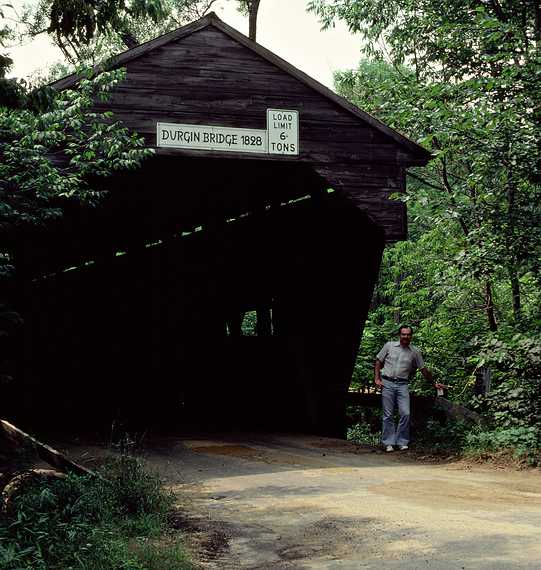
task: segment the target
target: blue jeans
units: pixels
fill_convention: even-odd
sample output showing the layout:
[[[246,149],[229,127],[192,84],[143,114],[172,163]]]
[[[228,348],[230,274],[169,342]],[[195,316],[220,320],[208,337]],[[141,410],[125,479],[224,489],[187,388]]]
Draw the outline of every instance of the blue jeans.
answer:
[[[398,383],[387,380],[383,380],[382,396],[383,422],[382,444],[386,446],[389,445],[408,445],[409,441],[410,405],[409,388],[407,383]],[[400,417],[398,427],[399,428],[395,429],[394,414],[394,410],[397,403]]]

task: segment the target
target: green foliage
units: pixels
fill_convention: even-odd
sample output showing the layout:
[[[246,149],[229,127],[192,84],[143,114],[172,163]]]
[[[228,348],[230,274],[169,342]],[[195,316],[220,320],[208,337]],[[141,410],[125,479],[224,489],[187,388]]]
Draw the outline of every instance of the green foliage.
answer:
[[[96,113],[91,110],[95,100],[106,100],[109,93],[124,77],[123,69],[95,75],[88,71],[82,71],[82,77],[76,90],[67,90],[57,94],[45,89],[21,95],[21,104],[24,108],[7,108],[0,105],[0,233],[12,239],[3,241],[0,251],[0,302],[6,301],[15,269],[13,262],[13,237],[17,231],[38,225],[45,225],[62,215],[62,208],[69,201],[79,201],[89,205],[96,203],[103,193],[93,190],[97,178],[105,178],[116,171],[135,168],[154,151],[144,148],[143,138],[131,133],[108,113]],[[22,319],[2,304],[0,310],[0,378],[10,378],[10,372],[4,353],[9,352],[8,337],[12,332],[11,322]]]
[[[470,457],[480,457],[489,458],[504,453],[509,455],[516,459],[524,460],[531,465],[536,465],[540,462],[541,443],[539,430],[536,426],[519,425],[508,427],[470,426],[462,422],[450,421],[443,424],[431,418],[427,423],[426,427],[416,440],[416,447],[438,452],[459,454]]]
[[[541,137],[541,130],[536,122],[494,100],[482,82],[463,84],[420,82],[412,70],[405,68],[396,69],[382,62],[363,62],[357,71],[338,74],[336,80],[340,92],[393,126],[408,133],[430,147],[435,157],[430,166],[421,173],[412,173],[411,196],[404,198],[410,208],[413,239],[418,239],[426,233],[432,246],[441,239],[448,253],[443,261],[453,263],[455,284],[475,285],[478,291],[476,303],[487,302],[487,284],[496,289],[490,297],[491,309],[497,313],[488,324],[495,331],[498,319],[504,321],[512,318],[528,326],[539,318],[539,310],[528,304],[526,315],[520,299],[530,295],[539,296],[540,210],[541,187],[532,174],[538,171],[536,154],[531,152],[532,144]],[[432,253],[428,261],[439,259]],[[440,253],[441,247],[437,246],[435,253]]]
[[[502,437],[495,437],[497,441],[507,441],[516,437],[516,447],[522,450],[529,448],[533,454],[541,447],[541,336],[535,335],[516,334],[508,338],[498,338],[490,337],[484,340],[478,358],[478,364],[489,365],[493,373],[494,388],[486,396],[478,398],[471,403],[485,416],[488,429],[503,433]],[[533,443],[535,438],[537,443]]]
[[[346,437],[348,441],[351,441],[355,443],[375,446],[379,444],[380,438],[380,432],[376,433],[372,432],[369,424],[365,423],[357,423],[348,428]]]
[[[257,320],[257,311],[253,310],[254,311],[247,311],[244,315],[241,327],[242,333],[245,336],[256,336]]]
[[[12,237],[18,230],[37,225],[45,225],[62,215],[62,208],[67,202],[76,200],[89,205],[96,203],[103,193],[93,190],[97,178],[105,178],[116,171],[138,167],[144,159],[152,154],[152,150],[144,148],[143,139],[131,133],[117,121],[113,121],[110,113],[96,113],[91,110],[95,100],[105,100],[109,92],[125,77],[122,69],[94,76],[88,71],[84,72],[76,90],[67,90],[57,94],[45,89],[23,94],[26,108],[11,109],[0,106],[0,233]],[[15,318],[19,323],[22,319],[6,307],[0,306],[0,377],[9,377],[9,368],[5,361],[6,342],[13,328],[10,324]],[[15,268],[12,262],[13,252],[5,239],[0,253],[0,300],[5,300]]]
[[[19,110],[0,109],[0,228],[5,231],[7,226],[44,222],[60,214],[60,210],[52,204],[53,199],[64,198],[76,198],[90,203],[98,197],[92,187],[91,178],[106,177],[114,171],[137,167],[152,151],[143,147],[143,140],[112,120],[111,113],[98,113],[90,111],[95,98],[105,100],[109,91],[123,79],[124,73],[121,69],[94,76],[88,75],[81,80],[76,90],[66,90],[55,96],[48,112],[36,113],[27,109]]]
[[[522,426],[520,427],[488,429],[473,432],[467,436],[464,446],[465,453],[469,455],[475,456],[498,453],[504,451],[509,451],[515,459],[524,459],[531,465],[539,465],[541,449],[539,428],[531,426]]]
[[[456,425],[451,423],[444,426],[430,424],[424,436],[425,442],[436,448],[440,447],[439,439],[444,438],[455,451],[459,451],[468,455],[488,457],[503,452],[534,465],[539,464],[541,449],[541,343],[539,337],[517,334],[508,339],[489,337],[480,345],[473,361],[480,365],[488,365],[493,373],[492,380],[494,387],[487,395],[470,398],[468,405],[483,415],[483,425],[462,433],[462,437],[454,438],[448,432],[456,429]]]
[[[490,456],[504,451],[517,459],[524,459],[532,465],[539,463],[541,448],[541,382],[537,379],[519,379],[510,375],[507,380],[502,382],[486,396],[473,399],[469,404],[482,414],[483,422],[481,426],[469,427],[459,422],[448,422],[444,424],[430,420],[425,431],[421,435],[421,445],[428,446],[433,449],[454,451],[474,456]]]
[[[510,386],[507,382],[501,385],[482,398],[479,405],[485,408],[491,426],[504,429],[519,427],[529,427],[541,429],[541,397],[540,393],[541,382],[538,378],[520,386],[513,386],[514,382]]]
[[[190,566],[179,545],[171,545],[163,550],[149,541],[149,537],[160,535],[164,531],[168,513],[172,504],[172,497],[164,493],[157,477],[143,470],[140,462],[136,458],[123,457],[110,463],[101,471],[107,480],[72,475],[52,482],[36,482],[14,498],[14,508],[4,515],[0,525],[0,566],[6,570],[25,569],[53,569],[84,568],[106,570],[159,568],[162,560],[164,568],[174,568],[172,560],[177,560],[179,570]]]
[[[168,511],[171,505],[171,497],[163,494],[160,481],[157,477],[143,470],[141,462],[131,456],[122,456],[117,460],[109,463],[106,468],[109,494],[115,501],[118,514],[122,516],[139,516],[151,514],[163,517]]]
[[[135,569],[148,570],[189,570],[194,568],[190,562],[182,545],[176,544],[171,545],[155,544],[151,542],[142,542],[135,549],[137,556],[139,565]]]
[[[472,77],[483,76],[487,78],[487,87],[492,90],[498,87],[489,81],[495,75],[509,72],[511,67],[526,68],[533,67],[537,56],[536,35],[539,31],[538,12],[534,3],[513,0],[503,3],[477,3],[466,0],[455,0],[443,2],[429,0],[421,3],[415,0],[310,0],[309,9],[318,15],[325,27],[331,26],[336,19],[344,20],[352,31],[360,33],[364,40],[363,50],[366,55],[374,59],[389,58],[394,64],[411,63],[419,77],[439,77],[443,75],[447,81],[460,81]],[[440,67],[442,62],[446,64],[445,68]],[[517,91],[523,87],[516,85]]]
[[[410,323],[414,329],[413,343],[422,350],[425,360],[437,379],[452,386],[451,395],[456,399],[467,400],[471,395],[473,360],[467,360],[477,354],[477,346],[472,340],[483,335],[486,330],[483,313],[470,307],[483,304],[482,298],[476,284],[469,282],[457,287],[458,268],[453,262],[452,236],[444,234],[443,229],[436,228],[422,234],[418,239],[400,243],[386,249],[372,305],[365,328],[355,371],[359,383],[373,384],[373,369],[375,356],[386,341],[397,338],[398,322]],[[432,387],[418,374],[412,385],[415,392],[423,394],[433,394]]]
[[[429,448],[438,452],[460,452],[463,448],[468,437],[472,430],[472,427],[463,422],[455,421],[449,421],[442,423],[434,419],[429,419],[425,428],[419,435],[416,444],[423,448]]]
[[[518,333],[518,334],[494,336],[490,335],[482,339],[478,339],[479,348],[478,355],[472,361],[478,366],[489,366],[495,371],[497,379],[514,383],[514,385],[522,385],[524,381],[530,382],[541,378],[541,335],[533,333],[529,334]]]
[[[517,457],[524,457],[532,464],[538,463],[541,450],[541,340],[538,335],[530,337],[518,334],[506,340],[495,338],[486,339],[480,353],[479,362],[485,365],[490,365],[494,373],[495,388],[487,395],[476,398],[472,403],[483,415],[486,423],[482,432],[472,434],[466,443],[467,452],[475,454],[493,452],[503,448],[509,450]]]
[[[535,407],[535,401],[532,401],[533,391],[530,387],[516,388],[509,391],[506,386],[500,386],[486,397],[487,402],[492,413],[493,423],[496,427],[507,428],[531,426],[533,429],[538,421],[537,415],[538,413]]]

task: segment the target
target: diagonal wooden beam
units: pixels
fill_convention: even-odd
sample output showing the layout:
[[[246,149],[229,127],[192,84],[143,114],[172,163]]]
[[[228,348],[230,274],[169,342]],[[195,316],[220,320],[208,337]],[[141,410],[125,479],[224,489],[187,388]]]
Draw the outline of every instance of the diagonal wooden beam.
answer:
[[[50,465],[65,473],[74,473],[78,475],[89,475],[95,477],[99,477],[95,472],[84,467],[74,462],[58,451],[51,447],[45,444],[6,421],[0,419],[0,436],[8,440],[18,446],[25,446],[33,448],[41,459]]]

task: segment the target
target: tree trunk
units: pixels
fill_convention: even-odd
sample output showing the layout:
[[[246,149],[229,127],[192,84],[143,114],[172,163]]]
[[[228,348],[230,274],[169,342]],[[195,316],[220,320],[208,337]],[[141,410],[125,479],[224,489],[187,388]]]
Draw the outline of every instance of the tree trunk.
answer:
[[[520,285],[518,277],[516,272],[514,268],[509,268],[508,272],[511,286],[512,296],[512,303],[514,319],[516,324],[520,323],[522,319],[521,308],[521,298]]]
[[[260,3],[260,0],[252,0],[249,4],[248,13],[249,11],[249,38],[254,41],[256,41],[257,27],[257,21],[258,11]]]
[[[490,331],[496,332],[498,328],[497,322],[495,316],[492,288],[490,281],[485,281],[485,308],[489,326]]]

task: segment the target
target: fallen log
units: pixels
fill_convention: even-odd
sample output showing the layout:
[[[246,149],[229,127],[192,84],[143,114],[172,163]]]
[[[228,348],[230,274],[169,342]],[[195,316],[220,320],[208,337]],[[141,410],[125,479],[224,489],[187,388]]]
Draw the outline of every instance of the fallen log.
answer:
[[[16,515],[16,510],[15,499],[26,491],[28,487],[37,482],[42,482],[49,483],[66,477],[66,474],[54,470],[44,469],[31,469],[26,471],[20,472],[10,479],[1,494],[1,511],[11,517]]]
[[[40,459],[59,470],[65,473],[73,473],[79,475],[89,475],[94,477],[98,476],[95,472],[82,466],[71,460],[63,454],[26,433],[15,426],[4,420],[0,420],[0,436],[5,438],[17,446],[25,446],[33,448]]]

